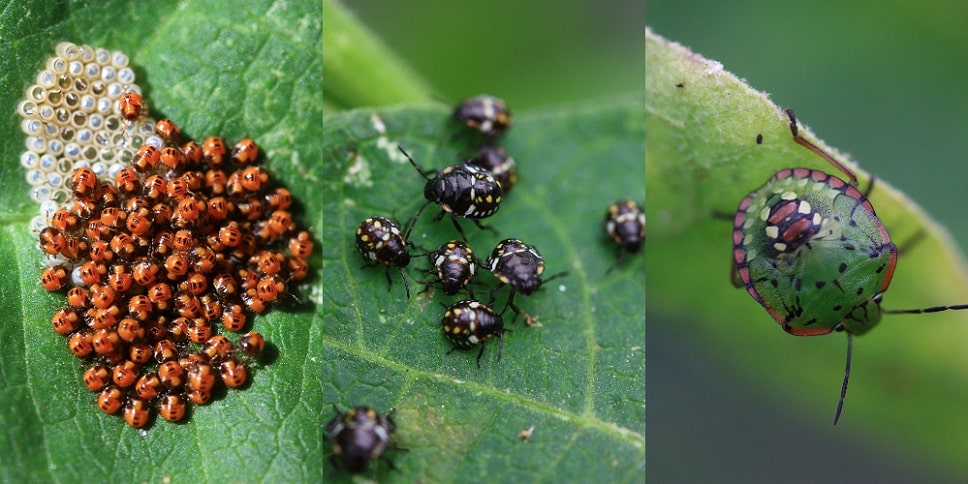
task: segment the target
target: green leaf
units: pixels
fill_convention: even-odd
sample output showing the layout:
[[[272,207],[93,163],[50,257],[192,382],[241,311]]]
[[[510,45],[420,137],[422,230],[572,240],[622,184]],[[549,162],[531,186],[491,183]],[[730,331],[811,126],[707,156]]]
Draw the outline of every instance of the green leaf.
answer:
[[[731,371],[762,386],[771,399],[778,400],[789,415],[824,427],[831,424],[843,374],[845,344],[841,335],[824,338],[795,338],[784,334],[766,312],[745,291],[734,288],[729,279],[732,223],[715,216],[734,213],[740,200],[781,168],[808,167],[839,175],[827,162],[793,142],[785,115],[765,94],[755,91],[717,64],[647,31],[646,62],[646,127],[649,240],[647,259],[650,275],[648,293],[656,326],[675,320],[677,326],[668,330],[689,339],[697,350],[716,355]],[[918,316],[886,315],[878,328],[855,341],[851,384],[840,426],[861,426],[864,438],[878,446],[901,445],[916,450],[913,456],[949,472],[963,471],[963,455],[968,446],[968,421],[949,417],[961,414],[968,387],[962,348],[968,329],[968,314],[952,312]],[[880,218],[902,251],[890,290],[885,293],[883,308],[904,309],[963,303],[968,299],[968,276],[963,259],[946,232],[908,198],[879,178],[869,197]],[[917,232],[926,236],[919,244],[905,245]],[[871,177],[858,171],[862,189],[867,187]],[[818,142],[842,161],[847,157]]]
[[[518,297],[515,303],[540,319],[540,328],[511,323],[509,311],[502,360],[497,360],[497,341],[489,340],[479,369],[475,351],[454,351],[441,333],[442,305],[456,302],[435,289],[420,293],[429,263],[421,253],[459,236],[448,218],[435,223],[427,212],[418,220],[412,239],[419,246],[407,270],[414,296],[407,300],[399,271],[389,271],[394,283],[389,291],[383,268],[366,267],[353,241],[357,225],[368,217],[382,214],[406,223],[423,203],[424,180],[396,149],[402,145],[424,169],[439,169],[462,160],[467,142],[442,106],[407,106],[351,111],[327,117],[324,123],[324,215],[328,227],[323,241],[325,308],[323,381],[326,419],[336,414],[331,406],[369,405],[383,412],[396,407],[397,443],[409,452],[387,452],[402,472],[394,472],[381,465],[375,472],[383,478],[411,481],[554,480],[564,475],[579,481],[640,482],[644,478],[645,450],[644,259],[632,256],[606,276],[617,254],[601,227],[607,205],[616,198],[644,199],[644,177],[641,96],[634,95],[548,109],[515,112],[514,124],[502,144],[518,163],[518,181],[495,215],[483,221],[500,233],[479,230],[466,220],[461,221],[476,256],[483,260],[503,238],[519,238],[538,246],[546,261],[546,275],[570,271],[530,297]],[[477,291],[487,292],[497,280],[486,272],[479,274]],[[535,431],[529,442],[519,441],[517,433],[533,425]],[[506,296],[499,294],[495,303],[499,310]]]
[[[217,133],[232,141],[248,135],[260,144],[273,179],[291,189],[299,207],[294,211],[300,223],[321,232],[320,181],[322,99],[319,87],[321,76],[321,28],[318,4],[260,1],[244,3],[217,0],[213,2],[70,2],[14,1],[0,11],[0,96],[5,115],[0,122],[0,150],[8,167],[0,175],[0,264],[0,314],[4,314],[0,359],[0,427],[0,480],[7,482],[46,481],[249,481],[256,480],[317,482],[321,480],[321,279],[319,254],[311,257],[312,276],[294,292],[308,301],[307,309],[278,308],[254,318],[253,329],[263,333],[271,346],[270,361],[251,372],[251,384],[243,391],[227,391],[202,408],[195,408],[187,422],[172,425],[159,419],[146,432],[129,428],[120,418],[103,414],[81,380],[84,368],[50,327],[50,318],[65,298],[45,292],[38,284],[42,257],[28,223],[38,210],[27,196],[28,186],[17,163],[25,143],[14,107],[59,40],[64,40],[127,52],[150,103],[153,116],[171,118],[194,140]]]

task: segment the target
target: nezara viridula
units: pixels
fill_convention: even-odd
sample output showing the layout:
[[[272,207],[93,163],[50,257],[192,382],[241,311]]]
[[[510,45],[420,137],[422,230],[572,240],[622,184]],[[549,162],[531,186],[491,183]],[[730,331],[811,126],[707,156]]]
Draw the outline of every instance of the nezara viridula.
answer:
[[[410,255],[407,248],[407,237],[402,234],[398,225],[386,217],[376,216],[365,219],[358,227],[355,234],[356,248],[369,263],[381,264],[385,266],[387,281],[389,290],[392,285],[390,274],[390,267],[395,266],[399,268],[405,284],[407,297],[410,297],[409,283],[403,269],[410,263]]]
[[[477,263],[472,250],[465,242],[453,240],[442,245],[427,255],[433,268],[430,272],[437,277],[436,282],[426,284],[439,284],[446,295],[454,295],[466,288],[476,274]]]
[[[635,202],[628,199],[621,199],[610,204],[605,215],[604,228],[606,233],[617,245],[617,251],[621,252],[618,258],[606,272],[606,274],[623,261],[628,254],[636,253],[640,251],[645,238],[645,211]]]
[[[388,448],[402,451],[406,449],[390,445],[390,440],[397,427],[392,418],[395,409],[391,409],[385,417],[370,407],[362,406],[356,407],[343,412],[334,404],[337,415],[329,421],[326,427],[326,438],[333,450],[330,458],[335,467],[341,466],[351,473],[359,473],[367,468],[371,460],[379,458],[387,463],[389,467],[396,469],[393,463],[382,453]]]
[[[511,121],[510,113],[503,99],[488,95],[479,95],[464,100],[455,109],[453,113],[454,120],[467,126],[480,133],[486,138],[492,139],[501,136],[510,127]]]
[[[544,260],[537,248],[518,239],[505,239],[497,244],[485,263],[485,267],[500,281],[490,293],[493,301],[494,293],[506,285],[510,288],[510,293],[502,313],[510,306],[515,313],[515,321],[518,314],[523,314],[528,325],[532,326],[538,324],[536,318],[514,304],[514,296],[519,293],[526,296],[533,294],[539,290],[543,284],[553,279],[567,275],[567,272],[562,272],[547,278],[542,278],[544,271]]]
[[[857,179],[851,170],[799,134],[793,110],[787,110],[794,140],[827,160],[849,177],[849,182],[821,171],[804,168],[784,169],[773,175],[763,186],[747,195],[740,203],[734,218],[733,243],[734,276],[739,275],[739,283],[790,334],[801,336],[821,335],[843,330],[848,336],[847,364],[834,424],[838,422],[842,411],[850,370],[852,336],[866,333],[879,323],[882,314],[918,313],[968,308],[968,305],[908,310],[882,310],[880,304],[894,274],[898,251],[867,197],[857,189]]]
[[[467,160],[467,164],[474,165],[491,172],[502,187],[503,195],[506,196],[511,190],[517,181],[516,162],[503,148],[493,143],[484,143],[479,147],[475,156]]]
[[[488,218],[499,210],[503,193],[501,186],[491,172],[471,164],[457,164],[449,166],[432,177],[422,170],[404,149],[398,145],[400,151],[427,181],[424,191],[426,202],[420,207],[410,223],[408,234],[424,209],[431,203],[440,204],[441,210],[434,220],[439,221],[446,213],[450,213],[454,225],[460,234],[462,239],[466,241],[466,235],[457,220],[458,216],[472,220],[481,229],[490,229],[482,224],[479,219]]]
[[[454,346],[447,354],[457,349],[469,349],[477,345],[482,345],[477,357],[477,362],[479,369],[481,365],[480,361],[484,351],[483,342],[495,335],[500,340],[499,345],[498,362],[501,358],[503,343],[504,326],[503,319],[491,307],[479,301],[473,300],[462,300],[447,308],[442,319],[442,329],[445,335]]]

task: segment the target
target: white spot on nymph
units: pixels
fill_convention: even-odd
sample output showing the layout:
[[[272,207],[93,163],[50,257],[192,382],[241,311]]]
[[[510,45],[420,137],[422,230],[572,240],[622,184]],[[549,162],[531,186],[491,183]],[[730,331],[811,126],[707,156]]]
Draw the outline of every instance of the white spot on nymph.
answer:
[[[773,246],[776,250],[780,252],[784,252],[787,248],[787,244],[778,242],[773,245]]]
[[[821,223],[823,219],[820,213],[819,212],[814,214],[813,220],[813,224],[816,225],[821,225]]]
[[[771,211],[769,207],[765,207],[761,210],[760,215],[760,219],[764,221],[768,220]]]
[[[798,208],[799,213],[803,214],[807,214],[811,213],[812,209],[811,205],[806,201],[801,201]]]
[[[781,199],[786,200],[794,200],[797,198],[797,194],[791,191],[788,191],[781,194]]]
[[[772,239],[776,239],[778,236],[778,227],[776,226],[768,226],[765,228],[765,232],[768,237]]]
[[[496,113],[496,106],[494,100],[490,98],[485,98],[482,103],[483,105],[484,116],[487,118],[491,118],[495,117]]]

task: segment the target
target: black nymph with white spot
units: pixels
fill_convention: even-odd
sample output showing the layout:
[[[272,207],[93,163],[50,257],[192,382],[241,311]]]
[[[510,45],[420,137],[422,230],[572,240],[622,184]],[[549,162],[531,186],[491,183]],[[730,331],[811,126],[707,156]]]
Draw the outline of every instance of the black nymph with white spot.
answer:
[[[404,149],[398,146],[398,148],[423,177],[427,180],[424,191],[426,201],[417,212],[410,223],[408,234],[424,209],[431,203],[438,203],[442,209],[435,219],[440,220],[447,213],[451,213],[452,221],[463,239],[466,240],[466,235],[457,220],[458,216],[470,219],[481,229],[489,229],[478,220],[491,216],[498,211],[502,198],[503,190],[491,172],[477,166],[466,164],[458,164],[449,166],[432,177],[422,170]]]
[[[394,464],[382,453],[388,448],[402,451],[406,449],[390,445],[390,439],[397,427],[392,418],[393,408],[385,417],[369,407],[362,406],[353,408],[343,412],[334,404],[337,415],[328,422],[325,431],[327,440],[333,449],[333,453],[330,458],[335,467],[341,466],[351,473],[364,472],[372,459],[381,459],[394,469]]]
[[[492,143],[485,143],[478,148],[477,154],[473,157],[467,160],[467,164],[474,165],[485,169],[491,172],[497,180],[501,186],[505,196],[510,192],[517,180],[516,163],[514,159],[501,147]]]
[[[541,277],[544,271],[544,259],[536,247],[517,239],[506,239],[498,243],[485,263],[486,268],[501,282],[491,291],[493,300],[493,294],[507,284],[511,291],[502,314],[509,306],[518,314],[524,314],[528,320],[529,325],[535,323],[533,318],[514,304],[514,296],[518,293],[526,296],[534,293],[539,290],[543,283],[559,277],[567,275],[567,272],[562,272],[545,279]]]
[[[454,111],[453,118],[458,122],[466,125],[490,139],[500,137],[510,127],[511,121],[510,112],[503,100],[489,95],[479,95],[464,100]]]
[[[427,255],[433,268],[430,272],[438,277],[434,284],[440,284],[445,295],[454,295],[466,288],[476,274],[477,264],[471,248],[464,242],[453,240],[442,245]]]
[[[623,199],[611,203],[605,215],[604,229],[608,235],[618,245],[617,250],[621,253],[616,261],[605,273],[609,272],[629,254],[640,252],[645,236],[645,214],[641,207],[632,200]]]
[[[457,349],[469,349],[479,344],[481,348],[477,357],[477,364],[480,369],[480,361],[484,351],[483,343],[492,336],[497,336],[500,341],[499,345],[498,362],[501,358],[503,343],[504,326],[503,319],[491,307],[479,301],[473,300],[462,300],[447,308],[442,319],[442,331],[454,346],[447,354]]]
[[[368,218],[360,223],[356,231],[355,239],[358,250],[369,263],[384,264],[388,283],[388,292],[392,283],[390,272],[390,267],[395,266],[399,268],[405,284],[407,297],[410,298],[409,282],[403,269],[410,264],[410,256],[407,246],[407,237],[402,234],[398,225],[388,218],[378,216]]]

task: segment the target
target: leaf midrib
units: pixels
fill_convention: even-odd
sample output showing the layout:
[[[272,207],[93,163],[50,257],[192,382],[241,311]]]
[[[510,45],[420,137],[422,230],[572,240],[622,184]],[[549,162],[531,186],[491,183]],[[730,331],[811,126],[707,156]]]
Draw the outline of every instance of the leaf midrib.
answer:
[[[566,411],[543,402],[512,393],[502,392],[491,386],[453,378],[439,373],[427,371],[421,368],[403,364],[362,349],[355,345],[348,345],[334,339],[324,338],[324,342],[347,353],[381,366],[392,369],[406,376],[404,384],[404,388],[411,382],[424,379],[466,389],[476,393],[512,403],[553,416],[582,428],[596,429],[643,450],[645,445],[645,436],[639,433],[613,423],[602,420],[591,414],[578,414]]]

